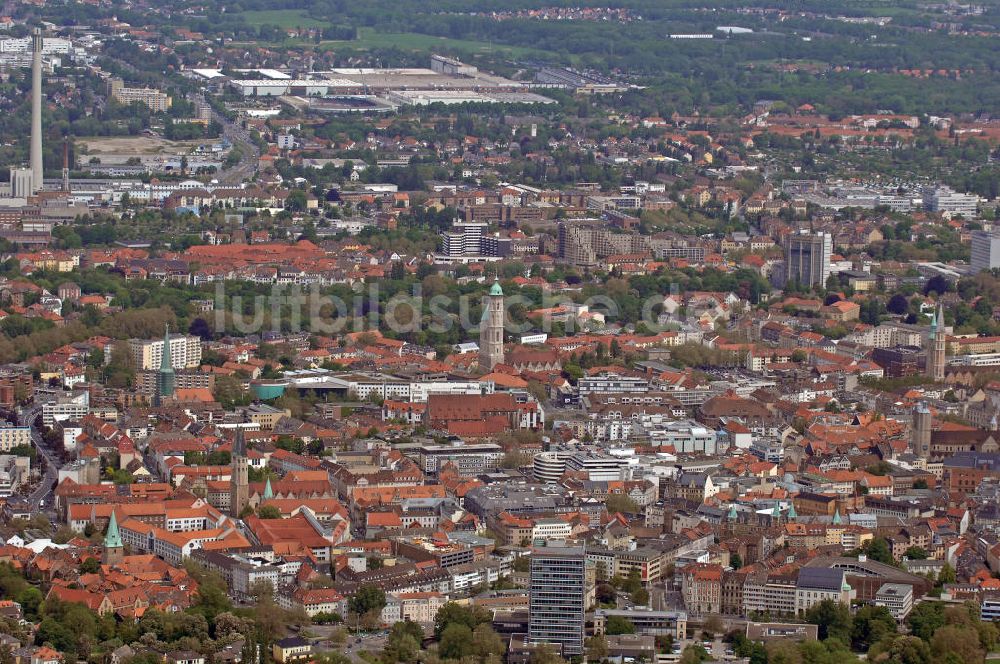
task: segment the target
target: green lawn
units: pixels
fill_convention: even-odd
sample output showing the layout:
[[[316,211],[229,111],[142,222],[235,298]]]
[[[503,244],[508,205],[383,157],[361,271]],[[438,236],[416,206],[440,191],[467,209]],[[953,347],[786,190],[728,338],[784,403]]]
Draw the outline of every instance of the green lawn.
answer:
[[[324,27],[326,23],[309,17],[304,10],[296,9],[287,9],[283,10],[267,10],[245,11],[238,14],[250,25],[258,27],[267,23],[284,29],[301,27],[305,28]]]
[[[471,40],[455,39],[415,33],[382,33],[367,27],[358,29],[358,38],[354,40],[323,40],[319,47],[326,50],[335,50],[339,48],[372,49],[389,48],[398,48],[411,51],[432,52],[439,50],[469,54],[496,54],[502,56],[519,58],[534,57],[551,57],[551,53],[544,50]],[[241,13],[248,24],[255,26],[270,24],[283,28],[297,28],[321,27],[327,24],[309,17],[303,10],[268,10],[264,11],[246,11]],[[275,42],[233,42],[280,47],[301,45],[307,42],[290,38]]]
[[[509,46],[479,41],[454,39],[414,33],[379,33],[370,28],[361,28],[358,32],[358,39],[350,41],[322,42],[326,48],[341,46],[360,48],[389,48],[396,47],[401,49],[430,52],[439,49],[468,53],[493,53],[521,57],[544,55],[548,52],[537,49]]]

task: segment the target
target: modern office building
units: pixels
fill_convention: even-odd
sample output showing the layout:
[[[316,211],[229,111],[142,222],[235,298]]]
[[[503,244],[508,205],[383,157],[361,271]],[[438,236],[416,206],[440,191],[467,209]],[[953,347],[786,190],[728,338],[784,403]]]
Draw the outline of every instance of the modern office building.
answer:
[[[629,464],[628,459],[595,452],[579,452],[570,456],[566,461],[566,470],[570,471],[586,473],[589,480],[594,481],[619,481],[627,479],[627,468]]]
[[[503,448],[495,443],[482,442],[484,443],[465,443],[441,445],[430,445],[424,444],[415,448],[418,461],[423,471],[430,475],[436,475],[442,467],[449,463],[453,463],[457,467],[459,475],[470,477],[497,470],[505,454]]]
[[[1000,593],[992,592],[983,594],[981,604],[981,617],[984,622],[1000,620]]]
[[[1000,267],[1000,232],[994,231],[990,232],[979,230],[973,232],[971,238],[971,246],[970,267],[973,273]]]
[[[928,187],[923,192],[924,203],[928,210],[954,216],[961,215],[968,220],[976,218],[979,201],[979,197],[974,194],[967,194],[959,193],[946,186]]]
[[[598,375],[581,377],[578,383],[579,393],[581,397],[593,394],[645,393],[649,391],[649,380],[642,377],[620,375],[612,372],[602,372]]]
[[[824,287],[829,276],[832,252],[832,236],[828,233],[803,230],[798,233],[790,235],[787,240],[786,249],[786,283],[797,283],[805,287],[816,286]]]
[[[528,641],[530,645],[549,644],[559,649],[564,658],[582,655],[584,651],[584,643],[586,579],[586,552],[584,547],[553,546],[536,548],[531,555]]]
[[[884,607],[888,609],[897,622],[902,623],[913,608],[913,587],[905,584],[885,583],[876,592],[874,603],[876,607]]]

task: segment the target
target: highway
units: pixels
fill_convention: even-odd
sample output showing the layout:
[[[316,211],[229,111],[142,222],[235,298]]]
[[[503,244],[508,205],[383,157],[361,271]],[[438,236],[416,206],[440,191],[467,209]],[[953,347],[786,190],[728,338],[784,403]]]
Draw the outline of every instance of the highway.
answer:
[[[238,146],[241,152],[241,159],[236,165],[230,168],[226,168],[218,172],[215,177],[220,184],[237,185],[247,180],[252,179],[256,172],[259,156],[259,150],[247,131],[233,123],[213,109],[212,114],[213,120],[223,126],[223,137],[232,144],[234,148]]]

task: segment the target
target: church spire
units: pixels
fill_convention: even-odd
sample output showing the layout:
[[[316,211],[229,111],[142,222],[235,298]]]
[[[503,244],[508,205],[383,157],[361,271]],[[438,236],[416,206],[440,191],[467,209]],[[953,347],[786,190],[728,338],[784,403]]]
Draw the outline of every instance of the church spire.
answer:
[[[156,376],[156,391],[154,397],[154,405],[160,406],[165,398],[169,398],[174,395],[176,380],[175,373],[173,367],[170,346],[170,341],[169,324],[165,328],[165,333],[159,371]]]
[[[232,454],[233,457],[237,456],[246,457],[246,450],[245,434],[242,426],[238,426],[236,430],[234,440]]]
[[[244,431],[242,422],[236,429],[231,456],[230,499],[230,515],[235,518],[239,518],[247,507],[249,503],[249,464]]]
[[[935,315],[932,318],[928,339],[926,357],[926,375],[936,382],[942,382],[945,377],[946,351],[946,336],[943,307],[939,302]]]
[[[105,548],[120,547],[123,545],[117,522],[115,511],[112,510],[105,538],[104,543]]]
[[[160,372],[172,370],[172,363],[170,346],[169,323],[165,327],[164,344],[163,351],[161,355]]]
[[[103,562],[106,564],[112,564],[120,562],[124,555],[124,549],[115,511],[112,510],[104,540]]]

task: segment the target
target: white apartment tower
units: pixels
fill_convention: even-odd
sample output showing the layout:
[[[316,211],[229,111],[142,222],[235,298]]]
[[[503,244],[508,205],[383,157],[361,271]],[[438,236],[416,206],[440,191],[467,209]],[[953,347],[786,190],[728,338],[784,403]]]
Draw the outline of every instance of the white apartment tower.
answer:
[[[175,370],[197,368],[201,363],[201,341],[199,337],[180,334],[169,335],[171,367]],[[129,348],[134,367],[138,371],[160,370],[165,341],[162,339],[144,340],[140,339],[130,339]]]

